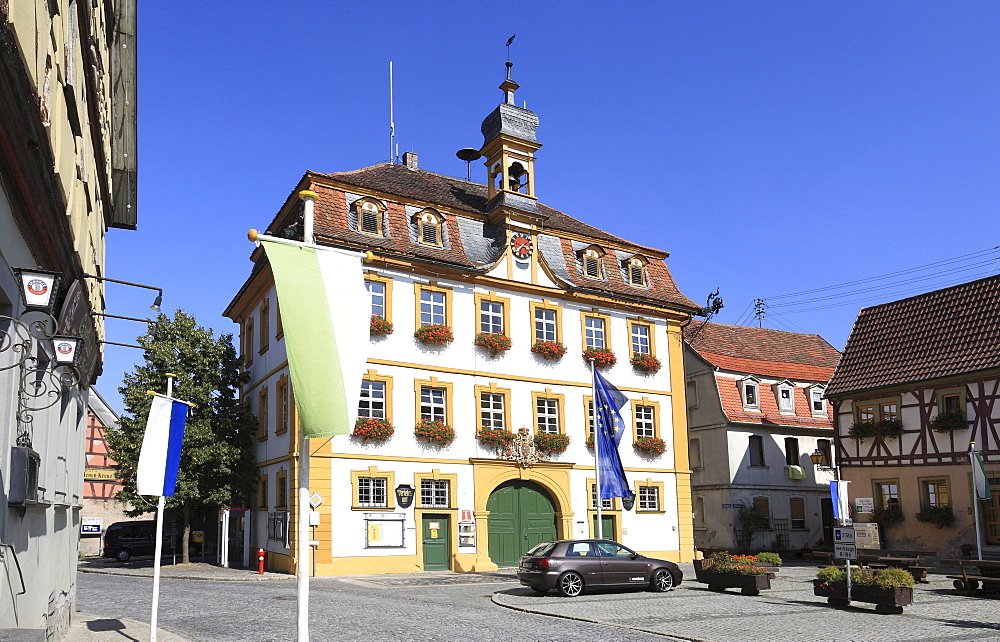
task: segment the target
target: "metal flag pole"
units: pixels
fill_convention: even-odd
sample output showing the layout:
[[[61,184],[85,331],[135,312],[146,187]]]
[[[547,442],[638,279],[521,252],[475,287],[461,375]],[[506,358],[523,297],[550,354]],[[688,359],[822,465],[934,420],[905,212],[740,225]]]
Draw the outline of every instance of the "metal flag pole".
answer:
[[[309,488],[310,456],[309,443],[300,426],[299,433],[300,440],[299,457],[300,461],[297,515],[297,544],[298,553],[297,568],[297,642],[309,642],[309,572],[308,555],[310,550],[309,525]]]
[[[975,442],[970,440],[970,464],[972,467],[973,495],[974,520],[977,543],[977,559],[983,560],[981,541],[979,513],[979,492],[977,483],[976,466],[977,466],[976,455],[974,447]]]
[[[594,449],[595,455],[595,493],[596,515],[597,524],[596,533],[598,539],[603,539],[603,530],[602,507],[600,476],[599,455],[600,441],[598,431],[600,430],[597,393],[594,360],[589,359],[592,382],[592,412],[591,419],[593,422]]]
[[[157,630],[158,610],[163,532],[163,525],[165,502],[165,496],[158,497],[155,542],[154,577],[150,631],[150,642],[157,642]],[[166,373],[167,380],[166,389],[166,396],[172,398],[173,380],[176,375],[172,373]]]

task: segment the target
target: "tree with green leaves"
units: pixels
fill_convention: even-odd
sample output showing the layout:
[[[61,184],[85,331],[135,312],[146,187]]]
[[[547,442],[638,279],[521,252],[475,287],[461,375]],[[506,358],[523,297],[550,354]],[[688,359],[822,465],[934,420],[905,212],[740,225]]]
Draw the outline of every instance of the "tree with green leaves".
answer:
[[[106,439],[117,463],[117,473],[124,487],[115,498],[134,507],[125,514],[136,516],[156,510],[154,504],[136,493],[136,469],[152,398],[148,391],[165,393],[168,373],[174,374],[173,397],[194,404],[188,414],[175,493],[165,504],[179,517],[183,532],[181,539],[182,562],[189,562],[189,541],[192,515],[197,510],[242,505],[257,480],[252,449],[257,424],[251,412],[239,402],[238,391],[249,375],[242,370],[229,333],[215,338],[212,330],[199,327],[194,318],[177,309],[173,319],[160,313],[147,334],[136,339],[145,350],[145,362],[125,377],[121,389],[126,409],[117,426],[107,427]]]

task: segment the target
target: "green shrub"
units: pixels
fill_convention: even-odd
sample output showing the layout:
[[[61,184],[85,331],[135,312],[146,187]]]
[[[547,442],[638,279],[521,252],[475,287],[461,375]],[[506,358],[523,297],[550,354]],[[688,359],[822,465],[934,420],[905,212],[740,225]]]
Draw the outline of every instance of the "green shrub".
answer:
[[[756,556],[760,562],[768,565],[777,566],[782,565],[782,559],[779,554],[771,552],[759,552]]]
[[[912,573],[902,568],[890,567],[876,571],[874,581],[875,585],[881,588],[908,588],[913,586],[915,582]]]
[[[820,569],[817,573],[816,578],[827,584],[846,581],[846,572],[845,570],[835,566],[828,566]]]

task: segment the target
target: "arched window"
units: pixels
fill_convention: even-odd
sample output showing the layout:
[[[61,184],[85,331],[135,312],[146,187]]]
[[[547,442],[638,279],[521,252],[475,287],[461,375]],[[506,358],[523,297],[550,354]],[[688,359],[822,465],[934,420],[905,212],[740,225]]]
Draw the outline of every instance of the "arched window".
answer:
[[[581,256],[582,262],[582,269],[584,276],[594,279],[603,279],[602,266],[602,260],[603,253],[599,247],[595,246],[591,246],[583,251]]]
[[[443,231],[443,219],[441,215],[432,209],[425,209],[416,216],[418,241],[422,244],[438,247],[442,247]]]
[[[360,200],[355,203],[355,207],[358,217],[357,229],[361,232],[374,235],[384,236],[384,227],[383,223],[386,207],[380,202],[375,199],[366,198]]]
[[[647,262],[642,256],[634,256],[627,261],[626,268],[626,275],[628,284],[635,287],[645,287],[648,285],[647,268]]]

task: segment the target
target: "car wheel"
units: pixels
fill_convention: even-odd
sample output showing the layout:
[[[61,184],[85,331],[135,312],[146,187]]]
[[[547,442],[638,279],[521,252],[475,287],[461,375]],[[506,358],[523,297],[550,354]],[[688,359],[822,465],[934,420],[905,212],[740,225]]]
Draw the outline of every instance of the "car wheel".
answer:
[[[574,597],[579,595],[583,590],[584,583],[582,577],[578,574],[574,572],[568,572],[559,578],[558,587],[559,594],[565,597]]]
[[[120,549],[116,552],[115,557],[119,562],[126,562],[130,559],[132,555],[130,551],[126,549]]]
[[[654,572],[651,581],[650,586],[653,591],[662,592],[671,591],[674,587],[674,579],[672,574],[666,569],[659,569]]]
[[[532,590],[538,593],[543,594],[547,593],[548,589],[545,588],[532,586]]]

